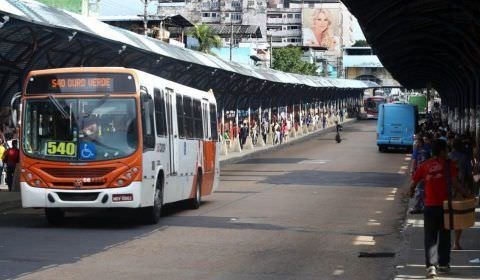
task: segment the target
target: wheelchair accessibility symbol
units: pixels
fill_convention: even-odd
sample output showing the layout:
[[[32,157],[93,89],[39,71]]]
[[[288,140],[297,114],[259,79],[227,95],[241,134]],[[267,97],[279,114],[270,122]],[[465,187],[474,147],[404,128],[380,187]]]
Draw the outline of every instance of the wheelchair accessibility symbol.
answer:
[[[94,144],[90,143],[81,143],[80,154],[81,159],[95,159],[96,157],[96,148]]]

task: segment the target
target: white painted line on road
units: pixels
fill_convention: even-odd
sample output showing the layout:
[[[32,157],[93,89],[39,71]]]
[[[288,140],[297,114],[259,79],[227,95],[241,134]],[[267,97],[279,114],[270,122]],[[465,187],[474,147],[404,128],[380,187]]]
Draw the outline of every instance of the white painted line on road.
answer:
[[[401,170],[396,173],[403,175],[407,173],[406,172]]]
[[[385,200],[390,201],[394,201],[395,199],[395,195],[393,194],[389,194],[385,199]]]
[[[404,161],[405,159],[405,161],[409,161],[413,158],[409,157],[405,157]]]
[[[376,243],[373,236],[358,236],[354,239],[353,244],[354,245],[365,245],[374,246]]]
[[[452,269],[457,268],[470,268],[475,269],[480,268],[480,266],[463,265],[450,265],[450,266]],[[406,267],[420,267],[425,268],[425,265],[419,264],[407,264]],[[425,277],[421,278],[424,279],[424,278]]]
[[[400,169],[403,170],[407,170],[408,168],[408,166],[401,166]]]
[[[423,227],[424,225],[424,223],[423,219],[407,219],[407,224],[413,225],[411,226],[413,227]]]
[[[396,194],[398,190],[397,188],[393,188],[393,190],[389,193],[393,194]]]
[[[374,219],[370,219],[367,224],[369,226],[380,226],[381,224],[381,223]]]
[[[305,160],[298,163],[303,164],[325,164],[331,161],[329,160]]]
[[[342,269],[337,269],[331,274],[334,276],[339,276],[343,274],[344,274],[344,270]]]
[[[376,211],[375,214],[382,214],[384,212],[382,211]]]

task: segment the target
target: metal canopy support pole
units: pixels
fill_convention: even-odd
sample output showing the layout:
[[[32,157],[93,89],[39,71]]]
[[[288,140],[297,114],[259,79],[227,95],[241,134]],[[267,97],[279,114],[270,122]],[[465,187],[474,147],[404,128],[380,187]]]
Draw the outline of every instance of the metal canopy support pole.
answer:
[[[222,134],[220,138],[222,143],[221,146],[221,155],[227,155],[228,153],[229,144],[224,137],[226,131],[225,130],[225,117],[224,102],[222,102],[221,117],[221,132]],[[229,140],[232,141],[232,139]]]
[[[271,98],[270,100],[270,105],[268,111],[268,127],[267,131],[266,138],[267,145],[273,145],[273,141],[271,129],[272,125],[272,118],[271,113],[272,109],[271,104]]]
[[[240,152],[242,151],[240,143],[239,134],[240,127],[239,118],[238,102],[238,98],[237,97],[236,106],[236,126],[235,137],[233,141],[233,152]]]
[[[262,105],[260,104],[258,111],[259,121],[257,125],[257,127],[259,131],[259,134],[257,131],[257,146],[264,147],[265,145],[262,132],[263,126],[263,118]]]
[[[251,114],[251,106],[249,102],[248,113],[248,119],[247,123],[248,131],[247,137],[243,148],[246,150],[252,150],[253,148],[253,143],[251,135],[251,126],[250,122]]]

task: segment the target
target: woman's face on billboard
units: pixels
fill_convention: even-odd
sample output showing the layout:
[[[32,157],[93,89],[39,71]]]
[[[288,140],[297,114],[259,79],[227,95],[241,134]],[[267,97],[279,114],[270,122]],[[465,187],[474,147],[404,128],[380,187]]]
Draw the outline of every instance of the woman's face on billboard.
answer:
[[[314,25],[316,29],[322,32],[326,30],[328,28],[329,24],[329,20],[325,14],[326,13],[320,12],[314,18]]]

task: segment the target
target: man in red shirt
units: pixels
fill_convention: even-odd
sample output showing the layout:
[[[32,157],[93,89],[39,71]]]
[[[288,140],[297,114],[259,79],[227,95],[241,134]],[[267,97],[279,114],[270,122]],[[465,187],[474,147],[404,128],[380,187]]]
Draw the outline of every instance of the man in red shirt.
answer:
[[[17,140],[12,140],[12,147],[7,149],[4,154],[2,160],[6,165],[7,166],[6,171],[6,182],[8,186],[8,190],[12,192],[13,184],[13,178],[16,166],[16,165],[19,161],[19,151],[17,147]]]
[[[449,270],[451,243],[450,234],[450,230],[444,229],[444,222],[443,201],[448,200],[448,184],[447,180],[450,180],[450,184],[462,195],[467,196],[467,193],[461,188],[456,179],[458,173],[454,162],[447,160],[446,142],[442,140],[435,140],[432,144],[432,158],[425,161],[418,167],[412,177],[412,182],[410,186],[410,196],[413,197],[417,183],[422,180],[425,182],[424,199],[425,208],[424,213],[424,236],[425,256],[427,271],[427,277],[432,278],[436,276],[437,265],[440,272],[448,272]],[[446,170],[449,166],[449,171]],[[446,178],[448,173],[449,178]]]

